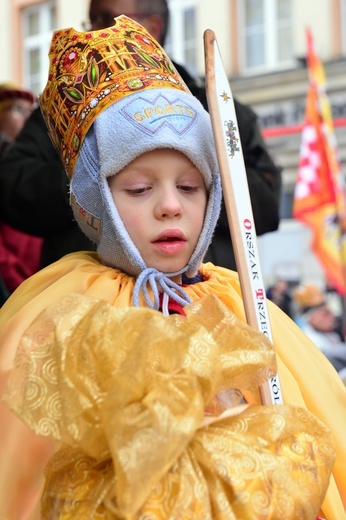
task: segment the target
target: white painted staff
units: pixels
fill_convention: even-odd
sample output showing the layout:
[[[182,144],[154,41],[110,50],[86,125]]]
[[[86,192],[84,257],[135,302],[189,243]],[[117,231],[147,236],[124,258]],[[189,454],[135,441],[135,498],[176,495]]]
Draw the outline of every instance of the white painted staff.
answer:
[[[273,343],[269,316],[258,251],[256,233],[247,179],[233,98],[229,82],[223,66],[215,34],[212,30],[206,30],[204,34],[204,40],[206,71],[206,85],[208,105],[212,123],[215,143],[217,152],[226,209],[240,282],[246,317],[248,324],[262,332]],[[279,378],[278,374],[260,387],[260,392],[262,404],[283,404]]]

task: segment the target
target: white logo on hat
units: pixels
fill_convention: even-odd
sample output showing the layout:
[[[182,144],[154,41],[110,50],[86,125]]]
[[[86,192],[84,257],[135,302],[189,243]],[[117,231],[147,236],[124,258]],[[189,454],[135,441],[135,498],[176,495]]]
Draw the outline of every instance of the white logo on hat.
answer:
[[[146,133],[152,135],[156,134],[165,127],[170,129],[176,134],[181,136],[193,125],[197,118],[197,111],[189,105],[185,100],[178,97],[170,99],[163,95],[159,95],[153,99],[150,99],[150,91],[144,94],[137,96],[126,105],[121,111],[125,117]]]

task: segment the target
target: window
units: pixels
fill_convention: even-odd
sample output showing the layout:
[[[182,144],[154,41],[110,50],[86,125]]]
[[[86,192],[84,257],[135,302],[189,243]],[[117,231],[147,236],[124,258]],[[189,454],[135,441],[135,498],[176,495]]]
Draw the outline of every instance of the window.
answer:
[[[240,26],[242,29],[243,39],[241,44],[242,54],[241,61],[245,72],[257,73],[263,71],[286,67],[291,65],[293,61],[292,48],[292,0],[239,0]]]
[[[195,75],[197,68],[197,47],[196,8],[197,0],[169,0],[170,18],[170,23],[165,46],[165,50],[172,59],[185,66]]]
[[[36,94],[41,93],[47,81],[49,64],[48,53],[53,30],[55,29],[56,21],[55,2],[51,1],[43,4],[39,4],[23,9],[22,15],[23,33],[23,72],[24,84]]]

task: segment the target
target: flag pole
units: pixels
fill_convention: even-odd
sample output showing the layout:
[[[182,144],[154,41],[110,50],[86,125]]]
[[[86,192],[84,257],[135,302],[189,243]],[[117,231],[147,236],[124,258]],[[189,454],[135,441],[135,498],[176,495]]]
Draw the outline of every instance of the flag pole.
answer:
[[[265,292],[258,252],[256,233],[241,144],[231,88],[223,66],[215,34],[212,30],[207,29],[204,34],[204,41],[206,72],[206,88],[209,111],[211,118],[220,171],[225,204],[241,288],[247,323],[263,333],[269,340],[273,342]],[[283,404],[279,378],[278,373],[260,387],[261,404]]]

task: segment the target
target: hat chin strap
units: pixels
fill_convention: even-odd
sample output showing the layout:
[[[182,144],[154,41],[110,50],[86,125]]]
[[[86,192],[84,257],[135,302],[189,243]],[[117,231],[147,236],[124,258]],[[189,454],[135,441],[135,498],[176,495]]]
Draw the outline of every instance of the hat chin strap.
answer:
[[[183,273],[188,269],[188,265],[186,267],[174,273],[170,273],[169,275],[163,273],[154,268],[147,268],[141,272],[136,281],[133,294],[133,303],[135,307],[139,307],[139,293],[142,292],[148,306],[153,309],[158,310],[160,305],[159,298],[160,290],[170,298],[182,306],[184,306],[191,302],[191,300],[182,287],[170,279],[170,276],[175,276]],[[153,292],[154,300],[150,298],[148,290],[148,284]]]

